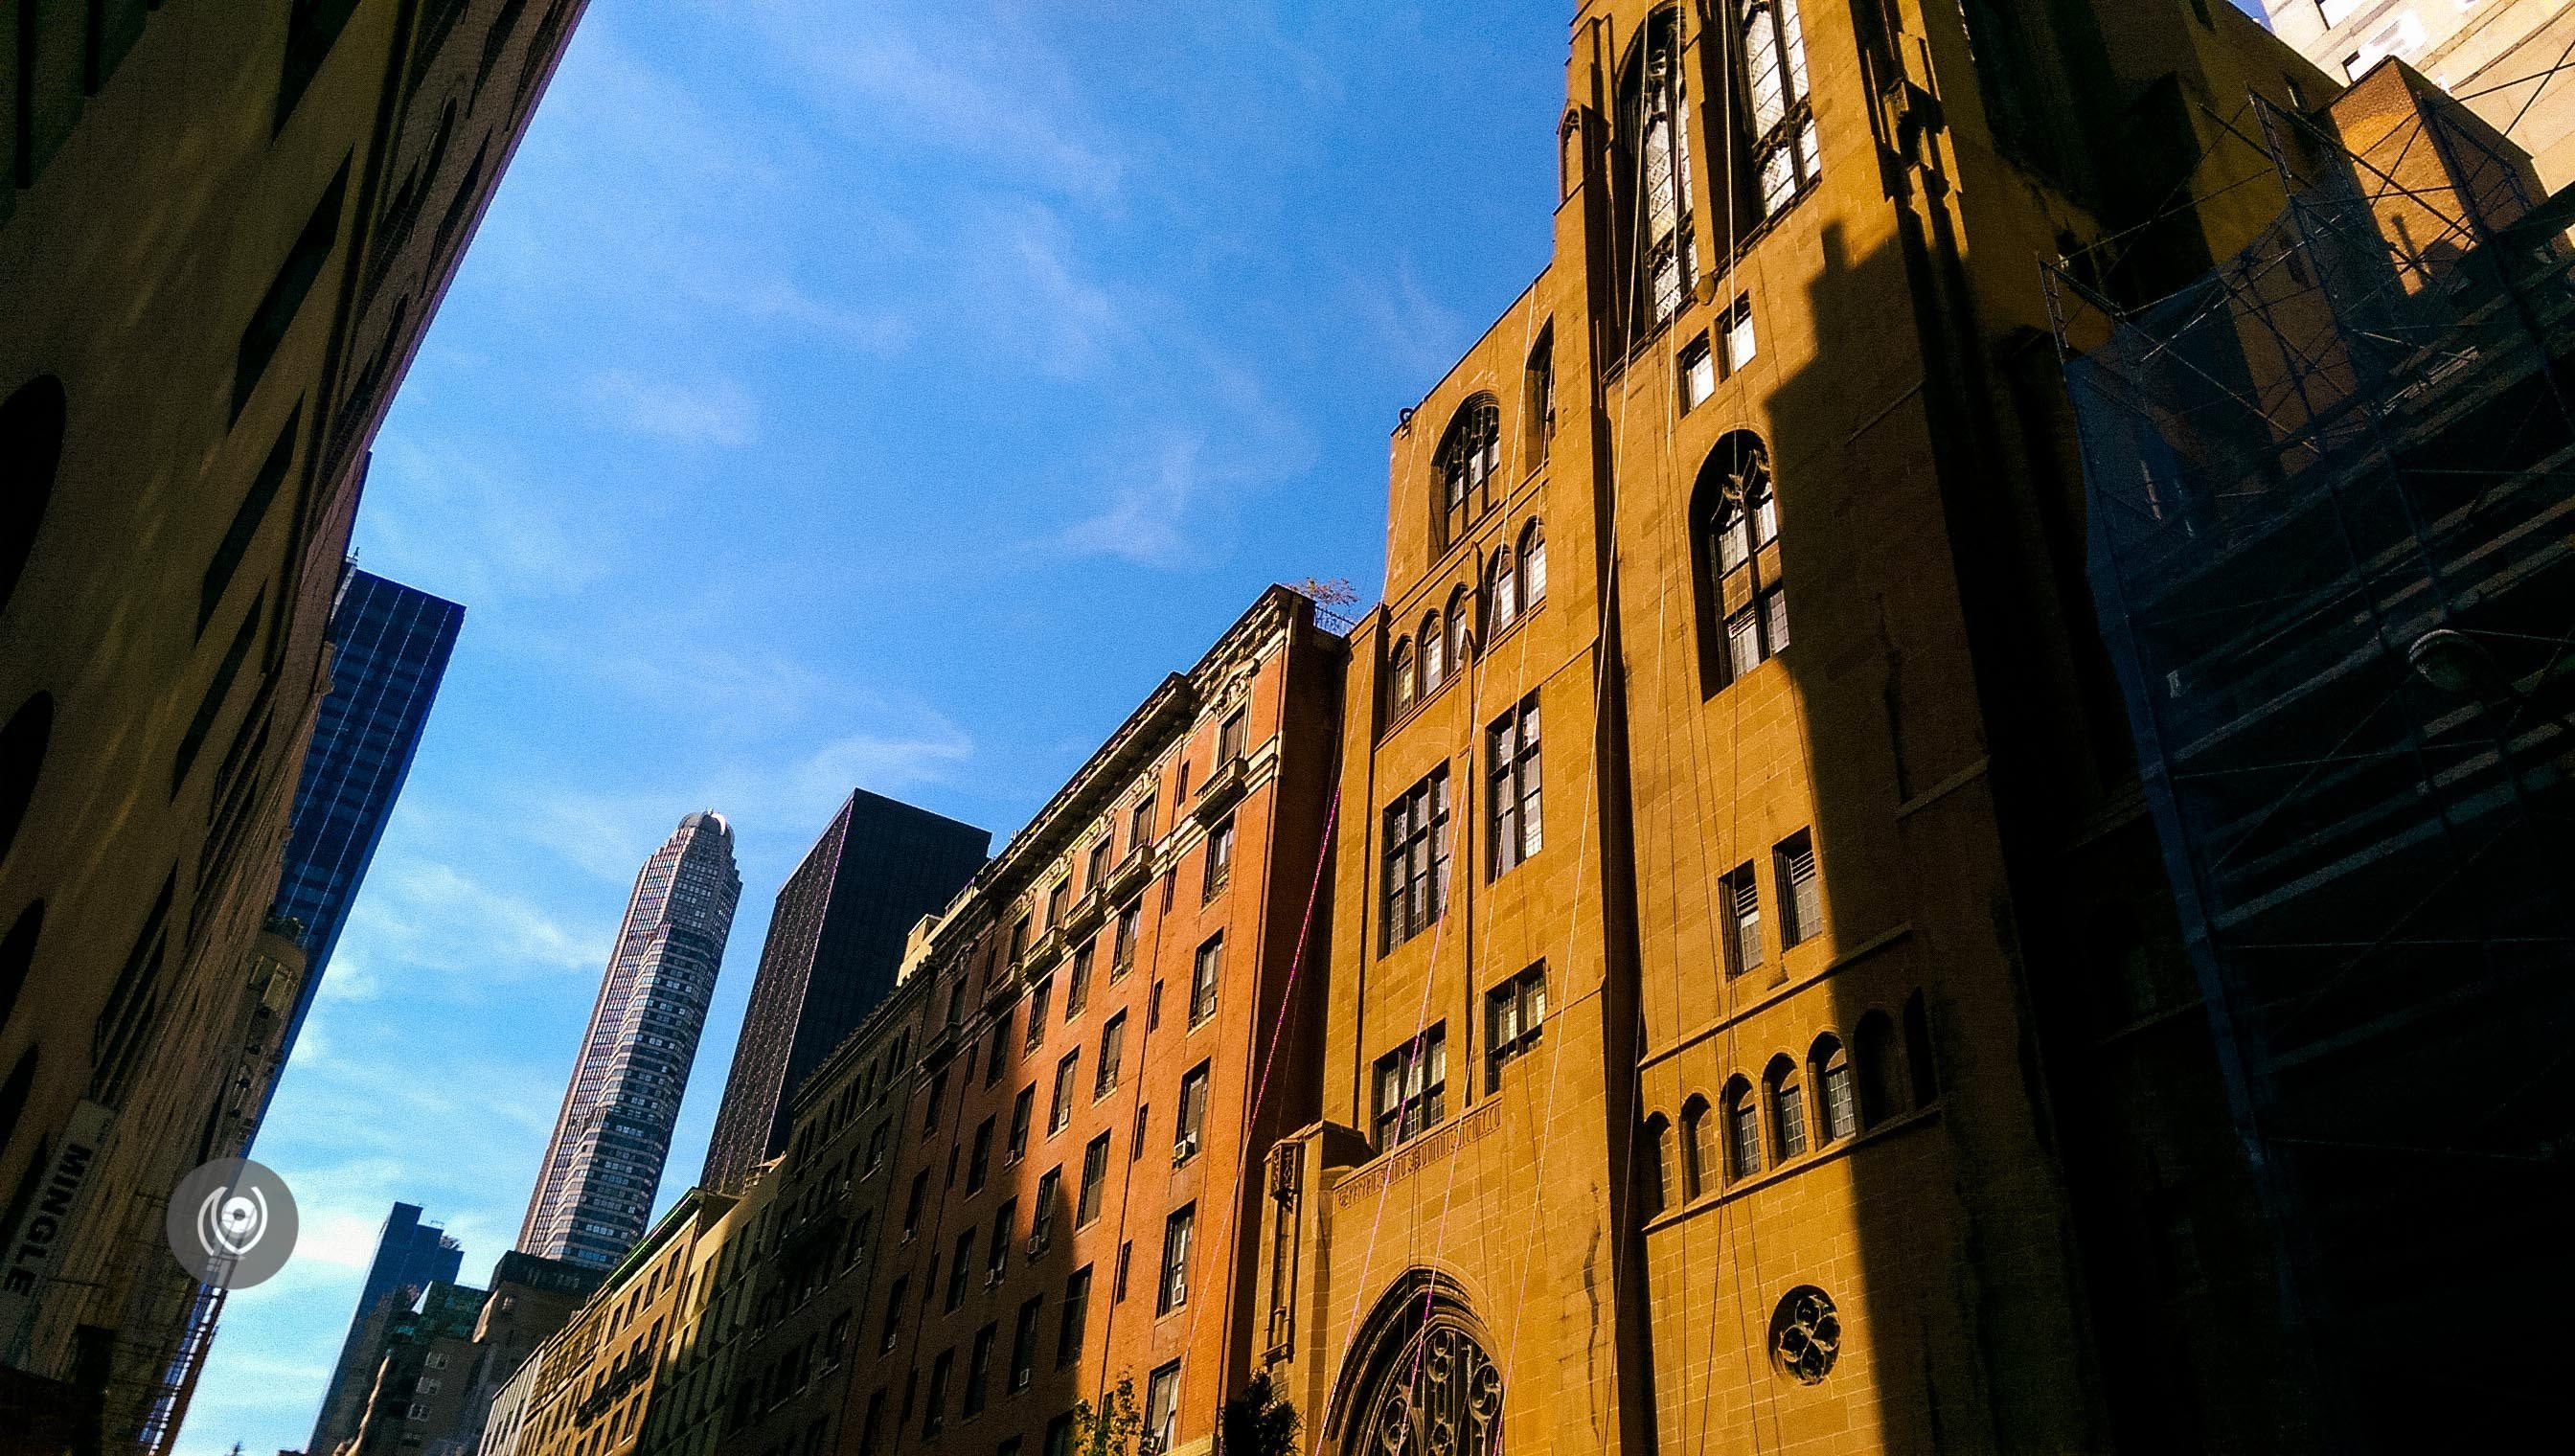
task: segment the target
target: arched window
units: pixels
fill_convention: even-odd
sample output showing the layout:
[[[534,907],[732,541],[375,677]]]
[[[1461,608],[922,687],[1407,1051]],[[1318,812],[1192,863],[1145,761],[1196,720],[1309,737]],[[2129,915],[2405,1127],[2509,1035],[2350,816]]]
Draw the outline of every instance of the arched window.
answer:
[[[1471,617],[1469,596],[1464,586],[1452,591],[1447,608],[1449,636],[1449,671],[1453,673],[1464,672],[1471,650]]]
[[[1509,626],[1518,616],[1516,585],[1508,547],[1496,547],[1488,560],[1486,573],[1487,611],[1486,637],[1488,642]]]
[[[1653,1203],[1649,1213],[1658,1213],[1677,1205],[1674,1194],[1671,1126],[1661,1113],[1655,1113],[1647,1119],[1644,1128],[1644,1152],[1649,1164],[1647,1170],[1647,1192]]]
[[[1750,1084],[1738,1075],[1729,1086],[1724,1102],[1727,1140],[1727,1174],[1730,1179],[1740,1179],[1758,1173],[1763,1165],[1758,1111]]]
[[[1737,0],[1743,73],[1744,121],[1760,217],[1767,218],[1782,212],[1819,178],[1816,130],[1812,114],[1797,0]]]
[[[27,563],[55,487],[66,424],[67,403],[60,379],[46,374],[22,386],[0,404],[0,479],[8,483],[0,492],[0,611],[5,611]]]
[[[1410,1456],[1475,1456],[1506,1450],[1504,1415],[1507,1404],[1502,1372],[1487,1353],[1495,1346],[1452,1280],[1417,1267],[1396,1278],[1361,1325],[1324,1407],[1315,1447],[1346,1452],[1406,1453]]]
[[[1838,1038],[1828,1033],[1817,1038],[1808,1056],[1809,1072],[1817,1089],[1819,1114],[1818,1141],[1822,1146],[1853,1135],[1859,1130],[1858,1094],[1849,1058]]]
[[[1641,339],[1667,323],[1682,307],[1696,281],[1691,224],[1691,116],[1675,7],[1663,7],[1647,16],[1623,66],[1617,88],[1617,159],[1620,177],[1612,195],[1623,199],[1618,220],[1626,245],[1621,278],[1632,280],[1630,338]]]
[[[1899,1051],[1892,1021],[1882,1010],[1870,1010],[1857,1023],[1854,1045],[1859,1097],[1859,1111],[1862,1124],[1870,1127],[1906,1110]]]
[[[1711,694],[1752,670],[1788,646],[1788,627],[1778,541],[1778,515],[1766,448],[1749,432],[1736,432],[1721,439],[1702,466],[1693,492],[1691,515],[1703,689]]]
[[[0,860],[4,862],[33,795],[44,762],[54,717],[54,703],[49,694],[39,692],[24,702],[0,728]]]
[[[1683,1191],[1686,1198],[1695,1199],[1708,1190],[1710,1177],[1715,1168],[1714,1120],[1710,1106],[1704,1097],[1694,1095],[1684,1104],[1681,1126],[1681,1141],[1683,1164]]]
[[[1913,1104],[1918,1107],[1927,1106],[1939,1098],[1937,1072],[1923,991],[1917,988],[1908,996],[1903,1012],[1905,1057]]]
[[[1802,1155],[1807,1149],[1806,1121],[1802,1079],[1794,1062],[1784,1055],[1773,1059],[1764,1076],[1771,1113],[1774,1157],[1781,1162]]]
[[[1469,525],[1491,507],[1498,468],[1499,418],[1498,405],[1490,395],[1478,395],[1461,406],[1449,425],[1433,461],[1440,489],[1441,550],[1462,539]]]
[[[1423,619],[1418,637],[1420,657],[1419,695],[1425,699],[1442,684],[1445,678],[1445,640],[1438,613],[1434,611]]]
[[[1413,648],[1409,639],[1401,639],[1395,644],[1390,659],[1389,673],[1392,715],[1399,716],[1409,711],[1412,704],[1415,684],[1414,673],[1415,669]]]
[[[1546,568],[1544,536],[1541,523],[1531,520],[1523,529],[1518,545],[1520,588],[1519,597],[1523,609],[1534,608],[1543,600],[1546,588]]]
[[[37,899],[23,909],[4,936],[0,936],[0,1033],[5,1033],[11,1014],[29,976],[33,957],[45,916],[45,900]]]

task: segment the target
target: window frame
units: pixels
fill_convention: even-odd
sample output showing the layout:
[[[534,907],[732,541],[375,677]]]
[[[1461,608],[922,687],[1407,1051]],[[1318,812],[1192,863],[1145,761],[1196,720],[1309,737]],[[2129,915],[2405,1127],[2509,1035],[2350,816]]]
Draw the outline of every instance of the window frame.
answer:
[[[1538,694],[1531,692],[1486,728],[1488,880],[1496,879],[1540,852],[1543,843],[1540,709]]]
[[[1430,1025],[1375,1060],[1371,1081],[1372,1093],[1371,1131],[1378,1153],[1398,1147],[1444,1124],[1447,1062],[1444,1019]]]

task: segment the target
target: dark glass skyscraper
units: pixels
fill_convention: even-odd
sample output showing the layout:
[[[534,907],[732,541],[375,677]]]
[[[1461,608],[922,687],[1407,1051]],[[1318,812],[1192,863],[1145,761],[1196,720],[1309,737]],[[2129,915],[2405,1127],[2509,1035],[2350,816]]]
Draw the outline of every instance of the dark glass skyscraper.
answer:
[[[437,1225],[422,1223],[420,1206],[396,1202],[386,1220],[306,1450],[313,1456],[327,1456],[340,1441],[354,1435],[376,1372],[368,1357],[380,1350],[386,1322],[397,1309],[408,1308],[416,1292],[435,1282],[453,1281],[461,1266],[462,1246]]]
[[[920,918],[943,907],[985,862],[991,842],[989,831],[861,789],[855,791],[779,893],[700,1181],[717,1190],[736,1191],[761,1162],[785,1148],[789,1107],[795,1088],[891,989],[909,930]]]
[[[301,770],[276,912],[301,922],[308,965],[277,1054],[281,1061],[290,1053],[405,779],[464,618],[464,607],[352,567],[345,570],[330,625],[331,679]]]
[[[715,812],[693,812],[649,859],[639,874],[519,1239],[522,1251],[595,1267],[612,1267],[644,1235],[741,889],[729,823]]]

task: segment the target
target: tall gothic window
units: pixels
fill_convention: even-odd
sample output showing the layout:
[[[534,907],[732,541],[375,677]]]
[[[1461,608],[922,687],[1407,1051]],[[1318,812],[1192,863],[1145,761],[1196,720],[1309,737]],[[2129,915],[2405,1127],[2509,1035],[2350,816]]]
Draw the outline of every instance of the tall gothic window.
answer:
[[[1433,461],[1441,492],[1441,550],[1462,539],[1469,525],[1494,503],[1499,465],[1499,415],[1497,403],[1488,395],[1478,395],[1461,407],[1449,426]]]
[[[1778,549],[1778,514],[1765,447],[1749,433],[1737,432],[1722,439],[1701,469],[1692,499],[1693,556],[1696,568],[1703,686],[1710,694],[1749,672],[1788,646],[1788,619]]]
[[[1797,0],[1737,0],[1744,77],[1745,117],[1760,218],[1775,216],[1795,201],[1819,176],[1816,128],[1812,113]]]
[[[1622,211],[1630,246],[1626,262],[1632,295],[1632,335],[1642,338],[1667,322],[1680,310],[1695,282],[1695,260],[1692,252],[1690,172],[1690,102],[1682,65],[1677,8],[1663,8],[1648,16],[1618,84]]]

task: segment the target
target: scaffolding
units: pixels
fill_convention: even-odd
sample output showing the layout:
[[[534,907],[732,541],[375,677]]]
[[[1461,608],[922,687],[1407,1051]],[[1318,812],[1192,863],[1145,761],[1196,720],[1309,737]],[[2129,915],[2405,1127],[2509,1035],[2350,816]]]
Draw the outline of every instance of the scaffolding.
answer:
[[[2237,1126],[2275,1234],[2284,1326],[2325,1394],[2338,1446],[2450,1445],[2464,1428],[2426,1431],[2424,1412],[2518,1409],[2553,1387],[2553,1342],[2461,1316],[2496,1303],[2546,1311],[2575,1290],[2566,1232],[2575,1226],[2575,258],[2565,246],[2575,192],[2544,200],[2517,148],[2421,77],[2391,61],[2312,115],[2251,99],[2220,145],[2266,158],[2283,202],[2270,224],[2177,294],[2127,306],[2103,295],[2081,259],[2044,273],[2084,457],[2091,585]]]

